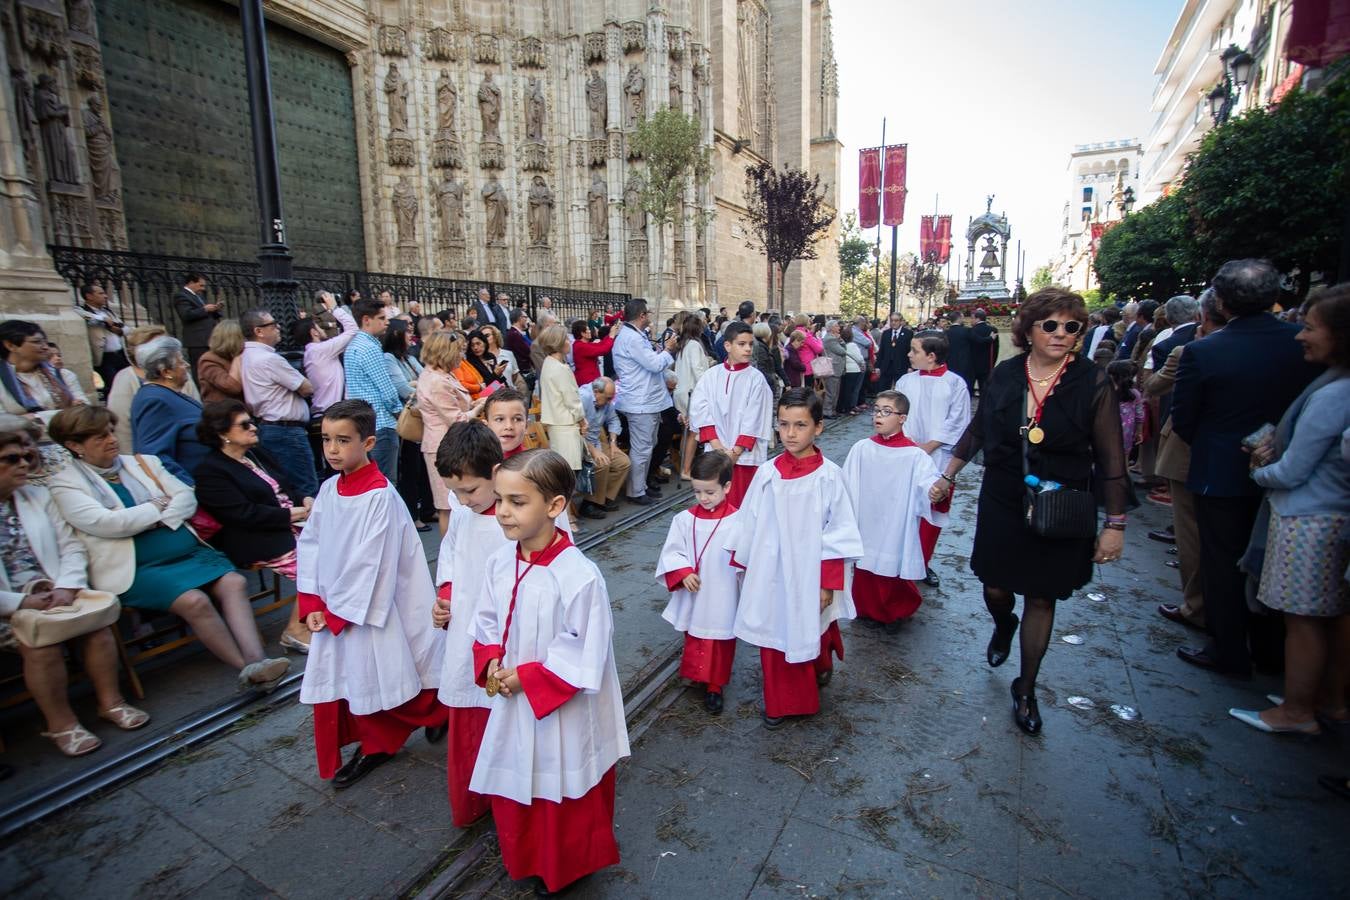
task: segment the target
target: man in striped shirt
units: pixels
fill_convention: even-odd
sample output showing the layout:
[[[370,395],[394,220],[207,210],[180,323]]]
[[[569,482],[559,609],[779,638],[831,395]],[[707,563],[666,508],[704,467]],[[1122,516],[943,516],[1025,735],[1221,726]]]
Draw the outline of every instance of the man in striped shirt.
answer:
[[[387,316],[383,303],[375,300],[358,300],[351,307],[359,329],[343,356],[347,398],[365,400],[374,408],[376,415],[376,445],[370,456],[390,483],[396,483],[399,452],[399,440],[395,425],[403,406],[386,367],[381,342],[388,326]]]

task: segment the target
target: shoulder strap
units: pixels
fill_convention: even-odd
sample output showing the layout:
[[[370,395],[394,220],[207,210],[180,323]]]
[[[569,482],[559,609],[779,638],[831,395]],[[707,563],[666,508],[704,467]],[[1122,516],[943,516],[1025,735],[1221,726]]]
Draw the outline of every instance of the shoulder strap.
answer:
[[[168,496],[168,493],[157,476],[153,472],[144,458],[141,454],[135,454],[135,458],[143,471],[155,485],[162,495]]]

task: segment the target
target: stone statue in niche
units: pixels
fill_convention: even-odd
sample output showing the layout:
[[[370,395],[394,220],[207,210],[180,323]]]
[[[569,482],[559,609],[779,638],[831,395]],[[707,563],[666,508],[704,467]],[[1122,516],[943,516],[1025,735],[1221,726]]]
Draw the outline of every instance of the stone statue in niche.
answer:
[[[641,193],[644,185],[640,177],[634,176],[629,182],[625,190],[624,201],[624,213],[630,238],[645,239],[647,235],[647,217],[641,203]]]
[[[92,0],[69,0],[67,15],[70,31],[92,36],[94,35],[93,14],[93,5]]]
[[[103,103],[101,95],[95,94],[89,97],[82,119],[88,157],[96,200],[102,204],[116,204],[119,198],[119,192],[115,177],[116,168],[112,133],[103,116]]]
[[[506,221],[509,211],[509,200],[505,188],[494,175],[481,191],[486,210],[486,241],[488,245],[504,246],[506,234]]]
[[[409,87],[399,72],[395,63],[390,63],[383,85],[383,90],[387,97],[389,125],[391,134],[408,133],[408,103]]]
[[[554,200],[553,192],[548,188],[542,176],[537,175],[532,178],[532,184],[528,194],[528,226],[532,245],[541,246],[548,244]]]
[[[401,245],[416,244],[416,220],[418,212],[418,202],[407,175],[401,177],[392,194],[392,201],[396,227],[397,244]]]
[[[480,86],[477,95],[482,123],[483,140],[500,141],[499,126],[501,111],[501,90],[493,81],[492,72],[485,73],[484,80]]]
[[[437,205],[440,222],[440,236],[443,241],[449,243],[463,241],[465,237],[463,219],[463,186],[447,174],[437,189]]]
[[[671,109],[678,110],[682,110],[683,106],[683,97],[680,71],[676,66],[672,65],[669,71],[669,105]]]
[[[604,139],[608,122],[607,91],[605,80],[598,71],[593,69],[586,84],[586,99],[589,117],[589,135],[591,139]]]
[[[34,114],[39,127],[40,138],[46,161],[49,181],[72,185],[80,184],[74,149],[68,133],[70,118],[69,108],[62,100],[55,78],[48,73],[39,76],[33,96]]]
[[[443,69],[437,82],[437,120],[438,134],[449,136],[453,134],[456,108],[458,98],[457,91],[448,71]]]
[[[623,89],[628,99],[627,128],[633,128],[645,118],[645,104],[644,100],[645,84],[645,78],[638,64],[633,64],[630,68],[626,77]]]
[[[593,176],[588,192],[588,206],[591,234],[593,241],[605,241],[608,237],[608,194],[607,187],[604,177],[597,171]]]
[[[545,100],[541,82],[538,78],[530,78],[525,99],[526,140],[536,142],[542,142],[545,113]]]
[[[701,74],[702,68],[696,65],[691,72],[691,95],[692,115],[701,128],[702,120],[701,79]]]

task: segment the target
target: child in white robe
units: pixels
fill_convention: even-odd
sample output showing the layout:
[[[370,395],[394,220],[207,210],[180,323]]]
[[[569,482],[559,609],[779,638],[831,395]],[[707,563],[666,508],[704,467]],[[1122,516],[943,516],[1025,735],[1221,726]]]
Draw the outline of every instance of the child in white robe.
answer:
[[[845,483],[862,532],[863,554],[853,568],[850,591],[859,619],[883,623],[890,634],[896,632],[903,621],[915,613],[923,600],[913,581],[925,578],[926,566],[919,535],[921,521],[941,526],[948,520],[946,514],[935,512],[927,492],[941,476],[930,456],[905,435],[903,429],[910,403],[903,393],[889,390],[877,393],[873,408],[874,436],[855,443],[843,467]]]
[[[509,459],[518,454],[526,451],[524,444],[527,435],[529,402],[525,395],[513,389],[506,388],[495,391],[487,399],[483,408],[483,418],[500,442],[504,459]],[[568,514],[565,509],[555,524],[571,536],[573,531]],[[451,496],[452,509],[458,504],[452,491]]]
[[[438,699],[449,708],[450,737],[447,747],[447,783],[453,825],[464,829],[490,810],[489,799],[468,789],[492,702],[475,683],[473,640],[469,633],[476,602],[483,590],[484,560],[509,543],[496,519],[492,477],[504,458],[499,440],[482,421],[472,420],[451,425],[436,451],[436,466],[458,506],[441,543],[436,571],[437,601],[432,616],[435,627],[447,630]]]
[[[821,399],[809,389],[796,388],[786,391],[778,403],[778,434],[786,452],[759,468],[738,513],[733,562],[746,569],[734,629],[736,637],[760,647],[764,681],[764,722],[770,729],[780,726],[785,716],[811,715],[819,711],[819,688],[829,682],[833,666],[831,652],[843,660],[843,644],[837,621],[854,617],[853,603],[844,589],[846,563],[863,555],[862,542],[840,468],[825,458],[813,442],[824,429]]]
[[[375,443],[375,413],[366,401],[345,399],[326,408],[321,424],[324,458],[338,474],[323,483],[297,544],[297,580],[299,612],[313,634],[299,699],[314,706],[315,741],[320,776],[345,788],[391,758],[416,728],[424,727],[433,742],[444,736],[448,714],[436,696],[443,653],[440,634],[430,627],[435,593],[416,528],[401,497],[368,456]],[[359,750],[339,769],[341,746],[360,741]]]
[[[724,332],[723,343],[727,356],[723,363],[704,372],[698,380],[691,394],[689,405],[689,426],[706,448],[727,453],[735,465],[728,495],[732,506],[739,506],[758,466],[766,460],[771,427],[773,394],[763,374],[751,365],[755,340],[749,326],[737,320],[729,324]]]
[[[558,453],[534,449],[511,457],[498,468],[494,480],[498,521],[510,544],[488,558],[472,624],[476,680],[492,697],[492,707],[469,789],[490,797],[504,864],[513,880],[537,875],[547,891],[556,891],[584,876],[620,861],[613,830],[616,762],[630,754],[622,699],[612,647],[613,622],[604,577],[555,524],[575,488],[574,472]]]
[[[930,455],[939,472],[944,471],[955,444],[959,441],[971,419],[970,393],[964,379],[947,369],[946,362],[949,345],[946,336],[937,331],[923,331],[913,337],[908,358],[913,369],[900,378],[894,387],[910,400],[910,411],[904,426],[904,434]],[[929,565],[942,528],[925,520],[920,526],[926,573],[925,582],[936,586],[940,581]],[[934,509],[945,514],[950,508],[950,497]]]
[[[692,485],[697,503],[674,517],[657,565],[656,577],[663,580],[671,595],[662,617],[686,635],[679,676],[705,686],[704,707],[712,715],[720,714],[723,708],[722,688],[729,682],[736,648],[734,625],[740,589],[740,571],[730,564],[736,509],[728,495],[733,465],[728,454],[714,450],[698,456],[691,469]]]

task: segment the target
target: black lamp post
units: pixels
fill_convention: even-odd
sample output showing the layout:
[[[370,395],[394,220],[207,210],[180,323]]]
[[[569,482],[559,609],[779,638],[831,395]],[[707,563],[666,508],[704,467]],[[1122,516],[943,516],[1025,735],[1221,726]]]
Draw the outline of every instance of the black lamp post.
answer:
[[[1133,187],[1131,186],[1124,189],[1121,202],[1122,212],[1122,218],[1129,215],[1135,203],[1135,193]]]
[[[1228,120],[1241,90],[1249,81],[1255,60],[1248,52],[1239,48],[1233,43],[1220,54],[1224,69],[1223,79],[1206,95],[1212,119],[1215,125],[1222,125]]]

